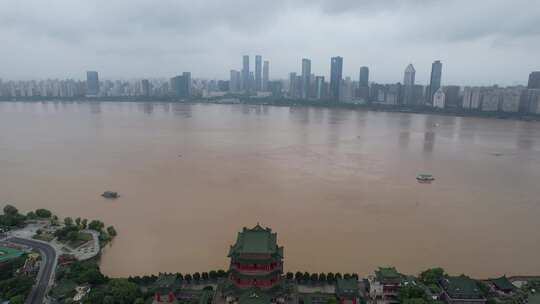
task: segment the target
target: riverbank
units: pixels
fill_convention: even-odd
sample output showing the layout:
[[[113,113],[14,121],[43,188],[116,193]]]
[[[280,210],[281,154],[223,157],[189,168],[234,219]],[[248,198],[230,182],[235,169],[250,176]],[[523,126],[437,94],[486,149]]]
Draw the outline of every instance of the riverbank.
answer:
[[[228,97],[196,98],[179,99],[171,96],[153,97],[128,97],[124,96],[114,97],[94,97],[90,98],[84,97],[70,98],[46,97],[22,97],[12,98],[0,97],[0,102],[141,102],[145,103],[158,102],[193,104],[201,103],[204,104],[237,104],[284,107],[315,107],[333,109],[342,109],[401,113],[430,114],[461,117],[470,117],[530,121],[540,121],[540,114],[536,114],[521,112],[488,111],[474,110],[469,110],[458,108],[449,108],[441,109],[423,105],[393,105],[378,103],[343,103],[328,101],[306,100],[300,100],[284,98],[275,98],[269,97],[259,98],[234,95]]]

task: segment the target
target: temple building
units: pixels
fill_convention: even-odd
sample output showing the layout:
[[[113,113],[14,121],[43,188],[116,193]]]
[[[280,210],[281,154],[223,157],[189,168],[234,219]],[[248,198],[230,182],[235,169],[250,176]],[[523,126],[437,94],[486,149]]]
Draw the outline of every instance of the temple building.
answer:
[[[343,279],[339,278],[336,282],[335,292],[340,304],[357,304],[361,303],[359,291],[358,283],[357,279],[353,278],[347,279]]]
[[[463,275],[455,277],[448,277],[443,279],[439,282],[440,286],[443,291],[441,298],[448,304],[485,304],[486,300],[482,294],[477,284],[474,280],[467,277]]]
[[[271,228],[263,228],[258,224],[252,229],[244,227],[242,231],[238,233],[236,243],[230,247],[228,257],[230,258],[229,279],[228,285],[226,289],[227,298],[229,302],[238,301],[242,299],[260,300],[267,297],[257,296],[262,294],[267,295],[272,299],[279,299],[282,289],[283,257],[283,247],[279,247],[277,243],[277,234],[272,232]]]
[[[399,303],[398,296],[401,285],[402,275],[393,267],[379,267],[374,276],[369,277],[370,292],[370,296],[374,299],[373,303],[378,304],[390,304]]]

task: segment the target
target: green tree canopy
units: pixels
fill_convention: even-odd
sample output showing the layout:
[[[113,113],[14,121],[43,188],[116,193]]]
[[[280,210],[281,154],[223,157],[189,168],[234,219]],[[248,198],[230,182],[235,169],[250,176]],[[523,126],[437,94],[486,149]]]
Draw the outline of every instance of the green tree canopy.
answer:
[[[432,268],[424,271],[420,274],[419,278],[421,282],[427,285],[436,284],[437,284],[439,280],[446,276],[446,274],[443,268],[437,267],[436,268]]]
[[[50,210],[40,208],[35,211],[36,216],[40,217],[41,218],[50,218],[52,215],[51,211],[48,211]]]
[[[18,210],[17,208],[13,206],[8,204],[3,209],[4,214],[10,216],[14,216],[18,214]]]

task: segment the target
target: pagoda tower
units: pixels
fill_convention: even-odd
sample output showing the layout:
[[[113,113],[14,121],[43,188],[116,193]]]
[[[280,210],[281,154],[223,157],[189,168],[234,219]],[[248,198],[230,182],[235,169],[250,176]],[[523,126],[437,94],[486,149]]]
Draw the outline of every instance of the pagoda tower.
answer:
[[[277,234],[272,232],[271,228],[264,228],[257,224],[254,228],[250,229],[244,227],[242,231],[238,233],[236,243],[230,247],[228,257],[230,258],[229,279],[233,286],[240,290],[246,290],[256,288],[263,290],[269,290],[281,284],[283,269],[283,247],[277,246]]]

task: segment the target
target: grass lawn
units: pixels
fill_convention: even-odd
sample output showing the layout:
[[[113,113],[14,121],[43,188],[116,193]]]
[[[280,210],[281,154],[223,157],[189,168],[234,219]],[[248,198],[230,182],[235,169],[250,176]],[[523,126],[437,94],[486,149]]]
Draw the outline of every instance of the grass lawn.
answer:
[[[70,241],[66,244],[68,245],[72,248],[77,248],[82,245],[92,240],[93,239],[92,234],[84,232],[80,232],[76,241]]]
[[[47,233],[43,233],[41,234],[36,234],[31,238],[38,240],[49,242],[53,240],[54,239],[54,235]]]

